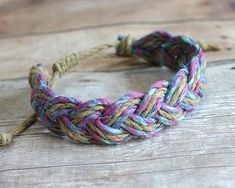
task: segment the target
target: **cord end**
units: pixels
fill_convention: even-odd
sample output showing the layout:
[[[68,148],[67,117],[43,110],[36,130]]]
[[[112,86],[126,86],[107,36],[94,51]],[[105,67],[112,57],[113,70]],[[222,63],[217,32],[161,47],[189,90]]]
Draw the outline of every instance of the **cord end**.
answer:
[[[0,133],[0,146],[6,145],[12,142],[13,137],[11,133]]]
[[[219,51],[221,50],[221,47],[215,44],[206,44],[206,43],[202,41],[198,41],[199,46],[200,45],[204,52]]]

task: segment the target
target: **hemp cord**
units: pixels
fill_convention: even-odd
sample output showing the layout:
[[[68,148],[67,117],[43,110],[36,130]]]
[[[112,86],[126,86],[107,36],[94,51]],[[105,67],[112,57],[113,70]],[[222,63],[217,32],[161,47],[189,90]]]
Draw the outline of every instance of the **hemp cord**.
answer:
[[[13,141],[13,137],[20,134],[39,119],[51,132],[59,136],[66,136],[78,143],[93,143],[116,144],[124,143],[132,138],[140,138],[156,136],[165,126],[174,125],[184,118],[185,112],[193,110],[200,100],[205,95],[206,87],[206,80],[205,76],[206,64],[203,51],[215,51],[220,50],[218,46],[198,43],[186,36],[178,36],[170,32],[156,31],[145,36],[137,40],[130,36],[119,36],[116,44],[104,44],[82,53],[74,53],[69,55],[52,65],[52,75],[50,75],[41,63],[31,68],[28,79],[32,89],[31,100],[31,104],[35,112],[20,124],[4,133],[0,133],[0,145],[6,145]],[[116,47],[116,54],[120,56],[137,56],[142,58],[149,62],[165,66],[177,71],[171,82],[163,80],[155,82],[146,93],[134,92],[125,95],[115,102],[104,98],[98,98],[83,102],[78,99],[71,97],[56,95],[55,88],[56,80],[81,61],[91,57],[104,50],[112,47]]]

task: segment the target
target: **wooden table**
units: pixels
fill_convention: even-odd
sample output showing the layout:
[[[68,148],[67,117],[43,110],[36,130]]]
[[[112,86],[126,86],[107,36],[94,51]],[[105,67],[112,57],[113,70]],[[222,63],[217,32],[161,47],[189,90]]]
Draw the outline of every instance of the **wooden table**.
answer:
[[[49,68],[58,59],[69,53],[86,50],[99,44],[113,42],[120,33],[140,36],[154,30],[167,30],[220,46],[223,50],[216,52],[210,52],[206,54],[208,62],[208,94],[194,112],[189,113],[179,125],[166,129],[158,136],[150,139],[134,140],[124,145],[112,146],[87,145],[75,144],[52,135],[38,122],[14,140],[12,144],[0,148],[0,188],[31,187],[148,187],[174,187],[178,188],[187,187],[195,188],[202,187],[214,188],[235,187],[235,181],[235,46],[235,0],[229,0],[177,0],[167,1],[145,0],[122,0],[116,1],[102,0],[98,1],[84,0],[77,1],[73,0],[45,1],[41,0],[2,0],[0,6],[0,130],[5,131],[25,119],[32,111],[29,101],[30,91],[27,80],[28,71],[33,64],[43,63]],[[127,59],[114,59],[110,57],[86,61],[83,62],[58,81],[57,90],[59,94],[79,97],[83,100],[101,96],[116,100],[124,94],[132,90],[145,91],[153,81],[163,79],[169,79],[174,74],[166,69],[153,66]],[[113,52],[107,51],[108,55]]]

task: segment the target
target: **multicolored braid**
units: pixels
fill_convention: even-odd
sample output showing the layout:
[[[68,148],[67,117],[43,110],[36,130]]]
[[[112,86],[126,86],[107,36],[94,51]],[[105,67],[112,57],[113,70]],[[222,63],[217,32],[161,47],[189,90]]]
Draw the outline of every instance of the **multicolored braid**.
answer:
[[[134,138],[152,137],[159,133],[166,125],[175,125],[182,119],[187,111],[191,111],[204,95],[206,88],[205,70],[206,68],[203,51],[196,42],[189,38],[184,36],[177,36],[168,32],[154,32],[138,40],[134,40],[129,36],[125,37],[119,36],[119,42],[116,48],[118,55],[135,55],[143,58],[148,61],[169,67],[173,69],[179,69],[171,82],[163,80],[155,82],[146,93],[133,92],[125,95],[115,102],[109,100],[104,98],[98,98],[83,102],[78,99],[71,97],[57,95],[53,89],[49,85],[49,75],[41,64],[33,67],[30,72],[29,81],[32,88],[31,103],[33,108],[41,121],[49,130],[58,135],[63,136],[67,136],[76,142],[87,143],[91,143],[120,144]],[[62,70],[65,66],[62,64],[58,64],[52,68]],[[73,56],[75,61],[76,55]]]
[[[129,36],[119,36],[117,45],[113,45],[106,44],[84,53],[74,53],[55,63],[52,68],[54,73],[50,76],[46,69],[40,64],[31,68],[29,76],[29,82],[32,88],[31,103],[35,113],[8,133],[1,133],[0,138],[0,144],[4,145],[11,142],[13,136],[23,131],[39,118],[44,125],[53,133],[60,136],[66,136],[75,141],[81,143],[94,143],[117,144],[123,143],[133,138],[142,138],[155,136],[166,126],[175,125],[182,119],[187,111],[193,110],[200,100],[205,95],[206,87],[206,80],[205,76],[206,64],[203,52],[198,43],[185,36],[178,36],[168,32],[161,32],[157,31],[137,40]],[[71,97],[57,95],[54,89],[55,81],[72,67],[77,64],[82,60],[89,57],[98,52],[114,46],[116,46],[117,55],[124,56],[138,56],[149,62],[166,66],[177,71],[171,82],[163,80],[153,83],[146,93],[134,92],[125,95],[115,102],[108,99],[102,98],[93,99],[85,102],[75,98]]]

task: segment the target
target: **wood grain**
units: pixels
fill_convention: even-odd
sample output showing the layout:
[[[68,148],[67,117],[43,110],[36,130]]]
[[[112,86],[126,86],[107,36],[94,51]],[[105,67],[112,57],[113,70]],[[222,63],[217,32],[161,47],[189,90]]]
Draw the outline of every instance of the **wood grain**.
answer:
[[[194,19],[207,18],[223,18],[235,16],[234,9],[234,1],[230,0],[193,0],[181,1],[177,0],[165,1],[148,0],[144,1],[140,0],[123,0],[114,2],[107,0],[99,0],[98,3],[91,0],[61,0],[57,1],[41,0],[23,0],[19,1],[15,0],[0,1],[0,32],[2,36],[6,36],[32,34],[48,32],[54,32],[72,30],[79,28],[84,28],[123,22],[144,20],[164,22],[169,21]]]
[[[177,126],[167,129],[157,137],[143,140],[135,140],[124,145],[116,146],[78,145],[51,135],[43,128],[41,124],[37,123],[15,140],[15,143],[1,149],[0,174],[0,181],[7,187],[28,187],[32,186],[41,187],[51,185],[61,187],[73,185],[96,187],[110,186],[117,187],[123,186],[130,187],[137,183],[141,185],[146,184],[152,188],[156,182],[163,186],[169,187],[175,184],[179,187],[191,185],[207,187],[207,186],[230,187],[235,183],[231,177],[235,172],[235,120],[235,109],[234,92],[235,84],[233,80],[235,60],[215,62],[208,67],[209,90],[208,95],[194,112],[190,113],[185,120]],[[101,72],[90,73],[86,72],[71,73],[62,78],[58,84],[58,92],[67,95],[77,96],[84,100],[100,96],[106,96],[114,100],[118,98],[124,93],[133,90],[144,91],[151,82],[158,79],[169,79],[173,73],[166,69],[153,67],[129,71]],[[26,79],[20,79],[16,85],[15,80],[0,81],[0,85],[5,94],[0,96],[2,106],[7,100],[8,106],[2,107],[0,128],[5,129],[20,120],[31,111],[25,95],[29,92]],[[179,180],[180,176],[189,174],[189,180]],[[110,80],[120,83],[118,87],[113,87]],[[197,182],[201,175],[204,181]],[[10,107],[14,104],[14,112]],[[15,101],[15,95],[20,100]],[[217,87],[221,83],[227,83]],[[87,92],[79,92],[81,89]],[[96,92],[91,92],[95,88]],[[144,177],[144,182],[140,181]]]
[[[0,75],[0,79],[10,79],[22,77],[26,77],[31,66],[40,63],[44,63],[50,70],[53,63],[57,60],[63,57],[69,53],[83,51],[104,43],[114,43],[118,34],[131,34],[136,37],[141,36],[154,30],[166,30],[181,34],[187,35],[197,40],[202,40],[206,43],[211,44],[216,44],[220,46],[222,50],[217,52],[212,52],[207,54],[207,60],[210,61],[234,58],[235,49],[234,47],[235,35],[233,31],[235,30],[235,21],[231,20],[226,22],[223,21],[203,22],[198,21],[187,23],[152,25],[147,25],[143,24],[132,26],[131,25],[87,30],[53,34],[12,38],[0,38],[0,41],[2,49],[0,52],[0,69],[3,70]],[[84,62],[75,67],[74,71],[103,71],[128,69],[130,67],[128,62],[117,59],[109,58],[100,59],[98,60],[91,60]],[[106,53],[114,53],[114,49],[110,51]],[[18,65],[19,69],[15,69],[15,65]],[[135,64],[136,67],[139,67],[139,64]]]
[[[85,1],[65,0],[54,1],[44,0],[1,0],[0,6],[0,130],[4,131],[21,121],[33,112],[29,103],[30,91],[27,80],[27,75],[31,66],[38,63],[44,63],[49,69],[55,61],[69,53],[76,51],[83,51],[100,44],[114,42],[117,34],[131,34],[138,37],[154,30],[167,30],[180,34],[188,35],[197,40],[202,40],[207,43],[218,44],[223,50],[207,53],[208,66],[207,73],[209,90],[207,95],[194,112],[189,113],[179,125],[167,128],[158,136],[150,139],[134,140],[126,144],[117,146],[108,146],[75,144],[70,141],[54,136],[38,122],[15,139],[14,143],[0,149],[0,188],[55,187],[144,187],[209,188],[233,188],[235,184],[235,74],[235,23],[235,4],[233,0],[192,0],[184,1],[126,0],[114,1],[102,0],[98,2],[89,0]],[[103,57],[82,62],[77,67],[60,79],[57,85],[57,92],[62,95],[76,96],[84,101],[96,97],[106,97],[115,101],[124,94],[134,90],[144,92],[153,81],[164,79],[170,80],[174,73],[165,68],[160,68],[135,59]],[[107,56],[113,54],[114,50],[107,50]]]

